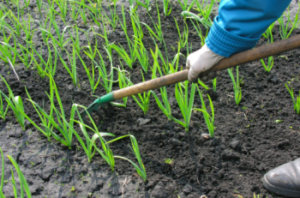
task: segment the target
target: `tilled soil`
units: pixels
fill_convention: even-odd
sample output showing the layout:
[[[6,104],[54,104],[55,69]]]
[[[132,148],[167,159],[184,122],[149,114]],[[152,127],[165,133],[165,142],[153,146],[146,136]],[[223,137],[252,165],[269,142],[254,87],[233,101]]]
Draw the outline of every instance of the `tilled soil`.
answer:
[[[33,197],[175,197],[198,197],[205,195],[210,198],[217,197],[253,197],[253,193],[260,194],[260,197],[274,198],[279,197],[267,191],[262,185],[261,178],[270,169],[299,157],[300,149],[299,140],[300,134],[299,117],[294,111],[292,101],[284,84],[288,83],[289,87],[293,87],[298,96],[300,71],[298,58],[300,53],[298,49],[274,57],[276,61],[270,74],[265,72],[259,60],[240,66],[240,76],[243,77],[242,101],[239,105],[235,104],[232,83],[226,70],[217,77],[217,92],[202,90],[208,106],[207,93],[212,97],[215,110],[215,138],[207,139],[200,135],[208,132],[202,115],[199,111],[192,114],[190,129],[188,133],[180,125],[168,120],[158,107],[152,96],[149,110],[145,116],[132,97],[128,99],[127,108],[121,108],[110,106],[99,126],[100,131],[110,132],[118,136],[132,134],[137,138],[141,155],[146,168],[148,180],[144,183],[137,175],[133,166],[127,162],[116,159],[115,172],[111,172],[109,167],[97,153],[90,164],[79,143],[74,139],[73,148],[69,149],[53,140],[50,142],[28,122],[25,132],[18,126],[11,110],[5,123],[1,120],[0,143],[5,155],[10,154],[17,160],[30,187]],[[34,101],[45,108],[49,109],[49,100],[45,92],[49,93],[49,79],[40,77],[36,70],[26,70],[19,61],[16,65],[20,81],[17,81],[9,66],[1,62],[1,74],[7,80],[15,95],[23,97],[26,114],[37,123],[41,122],[30,102],[26,101],[25,86]],[[54,78],[66,113],[69,114],[72,104],[77,103],[87,106],[95,99],[92,95],[87,76],[78,59],[78,72],[79,86],[73,86],[71,78],[60,62]],[[182,31],[184,26],[180,8],[174,5],[172,12],[168,18],[161,14],[164,37],[170,60],[177,53],[178,34],[174,21],[175,17]],[[110,144],[114,154],[134,160],[129,138]],[[121,43],[127,50],[127,40],[119,25],[115,31],[110,30],[108,38],[110,42]],[[167,87],[169,99],[174,117],[182,118],[174,93],[174,84]],[[188,20],[190,52],[200,48],[199,38]],[[126,68],[133,83],[142,82],[141,68],[136,61],[133,69]],[[155,45],[146,28],[143,26],[144,36],[143,42],[148,50],[155,50]],[[40,32],[36,31],[33,41],[38,48],[42,47],[46,57],[48,52],[40,36]],[[138,10],[140,20],[152,26],[148,15],[143,8]],[[13,197],[12,184],[6,181],[3,191],[7,197]],[[5,181],[11,179],[9,160],[5,157]],[[96,36],[100,52],[105,55],[103,47],[104,41],[100,36]],[[107,92],[99,85],[94,95],[102,96]],[[88,45],[86,37],[82,32],[80,38],[80,46]],[[281,40],[277,26],[273,31],[274,41]],[[198,93],[195,97],[195,107],[202,107]],[[157,12],[153,8],[150,14],[155,22],[157,19]],[[118,55],[114,52],[114,66],[119,66]],[[83,60],[90,66],[91,61],[82,53]],[[1,81],[0,89],[7,93],[6,85]],[[129,29],[129,35],[133,34],[130,24],[129,14],[127,14]],[[157,43],[162,52],[167,53],[162,43]],[[184,67],[186,58],[180,58],[180,65]],[[266,40],[262,37],[257,46],[265,44]],[[150,68],[144,78],[151,79]],[[171,164],[164,163],[167,158],[174,159]],[[80,24],[81,21],[72,22],[67,20],[67,24]],[[89,33],[89,39],[95,43],[93,34]],[[79,26],[83,30],[88,30],[89,25]],[[113,90],[119,89],[118,83],[114,83]],[[184,47],[181,51],[185,56],[188,52]],[[109,61],[105,57],[105,61],[109,66]],[[154,63],[150,57],[150,66]],[[161,5],[159,13],[163,13]],[[61,54],[67,59],[66,53]],[[36,9],[32,4],[31,9]],[[61,28],[65,27],[61,22]],[[298,34],[297,30],[292,34]],[[70,51],[70,45],[66,49]]]

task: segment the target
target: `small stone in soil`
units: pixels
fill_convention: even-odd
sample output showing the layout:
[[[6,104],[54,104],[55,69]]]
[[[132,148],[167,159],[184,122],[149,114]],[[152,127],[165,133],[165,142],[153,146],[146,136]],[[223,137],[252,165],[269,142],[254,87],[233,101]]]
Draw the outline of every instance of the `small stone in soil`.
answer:
[[[171,138],[169,141],[169,143],[175,146],[179,146],[182,145],[182,141],[181,143],[178,139],[174,138]]]
[[[146,124],[150,122],[151,120],[152,119],[147,119],[139,118],[137,121],[139,126],[145,125]]]
[[[202,138],[209,139],[210,137],[211,136],[207,133],[202,133],[201,136]]]
[[[185,133],[184,132],[180,132],[179,134],[178,132],[178,137],[181,138],[185,137]]]
[[[193,189],[191,185],[187,184],[183,187],[183,192],[187,194],[191,193],[191,192]]]
[[[239,154],[230,150],[224,150],[222,154],[222,159],[225,160],[239,160],[240,158]]]
[[[155,198],[163,198],[168,197],[168,195],[165,189],[163,189],[165,188],[159,185],[156,185],[152,192],[152,197]]]
[[[238,149],[239,151],[241,147],[240,142],[239,140],[233,140],[229,143],[229,147],[237,151]]]

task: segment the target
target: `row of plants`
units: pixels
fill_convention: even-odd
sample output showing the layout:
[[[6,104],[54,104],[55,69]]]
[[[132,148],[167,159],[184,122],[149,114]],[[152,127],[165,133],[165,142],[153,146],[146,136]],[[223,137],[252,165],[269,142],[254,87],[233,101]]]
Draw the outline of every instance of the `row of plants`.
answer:
[[[95,36],[101,36],[106,41],[104,46],[112,67],[112,50],[116,51],[120,57],[120,65],[124,63],[131,69],[134,62],[138,60],[143,69],[147,74],[149,66],[148,62],[150,61],[149,53],[143,43],[143,31],[141,26],[145,25],[153,39],[154,43],[158,41],[165,44],[161,27],[159,8],[157,6],[157,14],[158,24],[151,19],[154,29],[139,20],[138,13],[136,12],[131,13],[131,24],[134,34],[131,39],[127,32],[128,28],[124,11],[124,7],[122,7],[123,24],[120,20],[121,26],[126,36],[128,47],[130,53],[127,53],[123,46],[108,42],[107,29],[104,23],[104,18],[109,21],[118,21],[119,17],[116,11],[116,1],[113,2],[114,8],[110,13],[114,20],[109,20],[104,12],[97,12],[97,8],[103,9],[99,2],[95,3],[82,1],[72,1],[73,4],[91,11],[98,18],[94,18],[103,32],[101,34],[96,32],[93,27],[86,31],[81,30],[75,25],[66,25],[61,33],[55,18],[57,14],[63,19],[68,15],[64,13],[61,17],[61,13],[65,12],[69,2],[65,1],[49,1],[49,6],[47,19],[43,24],[39,20],[39,28],[31,30],[32,17],[28,14],[28,21],[25,21],[18,5],[18,1],[15,1],[18,9],[18,13],[16,17],[12,11],[5,8],[6,13],[2,11],[0,31],[2,28],[3,39],[0,51],[2,60],[13,67],[18,57],[26,68],[35,67],[43,78],[49,70],[54,77],[59,59],[72,78],[74,85],[78,84],[76,61],[79,58],[88,76],[92,92],[94,92],[99,84],[102,84],[107,92],[111,92],[111,84],[106,81],[113,81],[113,66],[108,73],[102,55],[98,49],[97,38],[94,47],[88,37],[89,30],[93,32]],[[279,19],[282,39],[288,38],[292,32],[299,25],[298,12],[293,22],[290,18],[289,9],[286,15],[288,20],[286,24],[284,24],[282,15]],[[194,17],[188,13],[195,3],[198,9],[204,17],[205,21],[209,21],[209,17],[211,13],[214,2],[213,0],[209,5],[194,0],[187,10],[184,9],[183,17],[196,18],[196,14]],[[188,46],[188,27],[185,23],[185,28],[183,33],[180,32],[178,25],[174,18],[179,37],[178,44],[178,50],[172,62],[173,68],[175,61],[178,68],[178,63],[177,59],[181,56],[180,49]],[[41,31],[43,40],[48,49],[48,58],[44,59],[41,54],[34,46],[32,42],[33,33],[38,30]],[[170,64],[168,54],[166,49],[166,59],[159,51],[160,62],[163,66],[164,74],[172,73],[170,69]],[[79,43],[79,31],[83,31],[87,36],[89,45],[81,47]],[[274,58],[270,56],[266,65],[263,59],[261,61],[266,71],[270,72],[274,64]],[[87,67],[80,55],[81,50],[91,59],[93,67],[91,69]],[[271,44],[273,41],[272,30],[275,24],[272,24],[268,29],[264,35]],[[201,42],[205,43],[205,38],[202,34],[197,20],[196,24],[192,21],[194,27],[200,36]],[[22,31],[26,34],[24,46],[18,40]],[[64,47],[72,40],[72,51],[68,52]],[[68,58],[67,62],[61,57],[61,51],[66,51]],[[54,5],[58,5],[60,9],[60,15],[54,10]],[[4,20],[8,17],[13,26],[8,25]],[[185,0],[184,3],[179,3],[183,7],[188,4]],[[51,28],[55,28],[55,32],[51,35]],[[109,23],[113,28],[116,27],[115,23]],[[80,15],[86,19],[86,12]],[[205,26],[205,24],[202,19],[198,21]],[[18,53],[17,46],[20,48],[22,53]],[[70,38],[64,39],[68,33]],[[141,6],[141,1],[136,4]],[[212,85],[216,85],[216,79]],[[75,38],[71,35],[75,33]],[[289,25],[293,28],[288,29]],[[7,43],[13,43],[12,46]],[[29,5],[28,1],[25,5]],[[73,30],[71,34],[70,29]],[[98,61],[96,60],[98,55]]]
[[[91,124],[92,122],[92,127],[85,124],[80,115],[79,108],[85,109],[86,107],[77,104],[73,104],[72,107],[69,120],[66,116],[54,79],[49,74],[50,84],[50,93],[47,93],[50,103],[50,109],[48,113],[33,100],[27,90],[26,91],[28,98],[27,100],[32,104],[42,123],[38,124],[31,119],[25,112],[21,97],[14,95],[9,86],[3,77],[2,78],[6,85],[9,91],[9,96],[0,91],[1,95],[4,96],[7,103],[14,113],[16,118],[23,130],[25,130],[25,119],[27,120],[50,141],[52,138],[71,149],[72,144],[74,140],[73,136],[75,136],[85,152],[88,158],[88,162],[90,162],[96,151],[97,151],[110,166],[112,171],[114,171],[114,158],[124,159],[132,163],[144,180],[146,181],[146,172],[139,153],[138,145],[136,139],[133,135],[127,135],[113,139],[108,142],[103,138],[106,136],[115,137],[115,134],[109,133],[99,132],[98,128],[89,114]],[[134,153],[140,165],[136,165],[133,161],[121,156],[114,156],[108,144],[127,137],[129,137],[131,140]],[[99,149],[96,144],[96,139],[99,139],[102,146],[102,150]],[[75,124],[78,124],[82,134],[78,134]],[[94,135],[90,138],[91,130]],[[6,114],[1,114],[4,119]],[[58,108],[55,104],[56,100],[58,104]],[[74,119],[79,116],[79,119]],[[84,140],[82,137],[83,134]]]
[[[13,169],[11,167],[11,181],[13,189],[14,196],[15,198],[19,197],[23,198],[25,197],[25,193],[28,198],[31,198],[31,193],[27,182],[22,172],[19,167],[19,166],[15,160],[11,155],[7,155],[8,158],[16,170],[19,178],[19,182],[20,184],[18,188],[17,185],[15,178]],[[5,176],[4,171],[5,173],[5,168],[4,157],[2,149],[0,148],[1,159],[2,163],[1,175],[0,192],[0,196],[1,198],[5,198],[3,191],[4,184],[8,182],[7,180],[4,180]],[[19,191],[18,189],[20,189],[20,193]]]
[[[90,48],[90,46],[79,47],[78,31],[83,31],[75,25],[66,25],[61,32],[55,19],[58,15],[65,25],[65,18],[68,14],[68,6],[72,6],[72,12],[69,13],[75,22],[79,15],[86,25],[88,16],[93,19],[93,23],[97,25],[102,30],[101,34],[94,31],[93,27],[84,33],[93,31],[95,35],[101,36],[105,41],[105,46],[111,54],[112,49],[116,50],[125,63],[131,68],[133,63],[138,59],[140,64],[146,73],[148,66],[148,53],[142,41],[143,37],[143,33],[142,24],[147,28],[155,43],[158,41],[162,43],[164,42],[159,10],[157,6],[157,23],[154,22],[150,16],[154,29],[139,20],[138,12],[131,12],[131,19],[134,35],[132,40],[127,32],[128,27],[125,20],[124,7],[122,10],[123,24],[116,10],[116,1],[113,1],[113,11],[111,7],[109,17],[104,10],[100,1],[92,2],[90,0],[72,1],[58,0],[48,1],[47,10],[47,16],[46,20],[33,20],[31,16],[27,13],[28,19],[24,20],[24,10],[19,7],[19,0],[13,1],[18,10],[16,15],[4,5],[1,5],[2,9],[0,13],[1,22],[0,23],[0,30],[3,34],[3,39],[1,47],[2,56],[0,58],[6,63],[11,62],[13,66],[17,56],[24,63],[25,67],[30,67],[31,63],[35,64],[41,76],[45,75],[43,71],[50,66],[52,55],[51,50],[48,50],[49,54],[47,61],[42,59],[39,52],[35,49],[32,43],[32,37],[36,31],[41,31],[43,40],[46,45],[52,39],[52,46],[47,46],[48,48],[53,47],[55,56],[57,61],[58,48],[64,50],[67,43],[72,40],[72,47],[79,53],[82,48]],[[188,5],[187,0],[182,1],[178,0],[183,10],[182,15],[185,19],[192,19],[193,25],[199,36],[203,45],[208,31],[203,35],[199,26],[199,22],[208,30],[212,23],[210,18],[213,6],[216,1],[211,1],[209,5],[205,0],[200,4],[197,0]],[[126,36],[130,53],[126,52],[123,47],[109,42],[107,38],[107,28],[105,24],[108,23],[115,30],[117,24],[120,24]],[[294,29],[299,26],[298,11],[293,21],[290,18],[290,10],[285,13],[287,20],[285,24],[282,16],[277,20],[280,24],[280,34],[282,39],[288,38]],[[180,33],[176,19],[174,19],[179,35],[180,48],[186,47],[188,42],[188,26],[186,25],[184,31]],[[267,65],[262,59],[261,61],[266,71],[270,72],[274,64],[274,57],[268,57]],[[274,26],[274,22],[263,35],[269,43],[273,42],[272,30]],[[22,33],[26,36],[22,38],[25,42],[25,46],[21,45],[18,41]],[[32,29],[32,23],[38,22],[40,26],[36,29]],[[22,49],[22,56],[16,53],[17,46]],[[141,5],[150,5],[149,2],[144,4],[137,0],[136,6]],[[44,3],[40,1],[36,1],[40,11],[41,7]],[[190,12],[192,8],[200,13],[197,15]],[[55,11],[55,6],[60,7],[60,12]],[[56,62],[54,62],[54,68],[50,68],[55,73]],[[76,33],[75,39],[69,30],[72,29],[72,33]],[[30,0],[25,3],[25,6],[29,6]],[[51,28],[55,29],[55,33],[51,33]],[[9,41],[14,47],[8,45]],[[164,0],[164,5],[169,3]],[[38,60],[33,57],[39,56]],[[65,39],[68,35],[71,38]],[[25,56],[25,54],[30,54],[30,56]],[[10,50],[13,50],[13,56]],[[193,21],[195,19],[197,25]],[[74,78],[76,77],[73,72]]]
[[[55,18],[58,14],[64,23],[67,15],[67,11],[66,7],[70,4],[72,8],[78,7],[83,9],[82,14],[79,8],[77,14],[71,14],[74,21],[80,15],[85,23],[87,13],[102,31],[101,34],[94,31],[93,27],[87,31],[85,31],[86,35],[89,31],[93,31],[95,36],[101,36],[105,41],[105,46],[111,57],[112,49],[116,51],[127,66],[131,69],[133,63],[138,60],[144,71],[148,72],[148,53],[143,43],[143,34],[142,25],[146,26],[155,43],[158,41],[165,44],[161,27],[159,8],[157,6],[157,14],[158,24],[151,20],[155,29],[151,29],[149,25],[140,21],[137,12],[132,12],[131,15],[132,28],[134,33],[132,40],[127,32],[128,27],[125,20],[124,7],[122,10],[123,24],[116,10],[116,1],[113,1],[113,12],[110,6],[110,19],[102,7],[101,2],[94,3],[90,1],[49,1],[46,20],[42,22],[38,20],[39,28],[32,30],[31,25],[33,21],[29,14],[26,22],[21,12],[22,12],[17,0],[15,2],[18,9],[18,13],[16,17],[12,11],[2,5],[3,10],[0,14],[1,19],[0,32],[2,28],[3,35],[3,39],[0,51],[2,55],[0,58],[6,63],[13,65],[18,57],[27,68],[32,66],[37,68],[41,76],[45,76],[45,72],[46,68],[52,71],[54,76],[60,48],[60,50],[65,50],[65,46],[72,40],[73,52],[68,52],[69,62],[72,66],[72,70],[67,69],[65,61],[62,62],[72,77],[74,83],[77,83],[75,55],[79,54],[81,49],[89,49],[89,57],[94,61],[95,54],[99,54],[95,50],[93,54],[91,45],[80,47],[79,42],[78,31],[83,31],[74,25],[66,25],[61,33]],[[201,5],[198,1],[194,1],[187,7],[187,1],[179,2],[184,11],[182,14],[184,18],[197,19],[195,24],[192,19],[193,26],[199,35],[202,44],[204,44],[207,33],[203,36],[198,22],[208,29],[212,23],[210,17],[215,0],[208,4],[203,1]],[[107,29],[104,21],[108,21],[111,27],[115,30],[116,22],[120,24],[126,36],[128,46],[130,53],[127,53],[124,47],[109,42],[107,38]],[[300,23],[298,17],[299,9],[293,21],[290,18],[289,8],[285,14],[288,22],[284,23],[283,14],[278,20],[280,27],[280,34],[283,39],[289,38],[292,32]],[[32,40],[33,35],[37,30],[41,31],[44,42],[48,48],[48,59],[44,60],[39,52],[33,47]],[[176,20],[174,19],[178,32],[180,45],[180,49],[188,46],[188,26],[186,25],[183,33],[180,32]],[[266,71],[270,72],[274,64],[274,59],[271,55],[266,64],[263,59],[261,61]],[[264,34],[269,43],[273,42],[272,30],[275,24],[272,24]],[[88,73],[93,91],[100,82],[94,79],[95,73],[93,68],[92,74]],[[21,45],[18,40],[22,32],[25,34],[25,46]],[[198,16],[188,11],[192,8],[198,10],[203,19]],[[164,64],[165,74],[169,73],[168,64]],[[22,49],[22,54],[17,53],[17,46]],[[54,8],[55,5],[59,7],[61,12],[57,12]],[[75,39],[70,32],[71,28],[76,35]],[[162,61],[162,63],[168,63],[168,54],[166,51],[166,57],[167,61]],[[8,18],[12,26],[8,25],[5,18]],[[103,65],[98,68],[99,71],[103,71]],[[55,28],[55,32],[51,34],[51,28]],[[55,60],[52,62],[52,54],[54,54]],[[142,5],[139,0],[136,5]],[[38,6],[43,3],[37,1]],[[12,48],[8,43],[13,43]],[[51,46],[47,42],[51,40]],[[54,48],[52,53],[50,47]],[[24,5],[29,5],[29,1]],[[149,5],[148,2],[143,5]],[[71,38],[65,39],[66,36]],[[198,5],[194,8],[194,4]]]

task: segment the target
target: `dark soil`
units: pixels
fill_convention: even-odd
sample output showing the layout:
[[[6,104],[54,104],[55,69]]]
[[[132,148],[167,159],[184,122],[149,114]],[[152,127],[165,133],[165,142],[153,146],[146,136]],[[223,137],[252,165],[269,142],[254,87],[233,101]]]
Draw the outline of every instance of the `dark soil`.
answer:
[[[200,135],[208,132],[202,114],[193,111],[189,133],[185,132],[183,127],[173,122],[169,122],[152,97],[149,110],[145,116],[132,98],[129,98],[126,109],[110,106],[100,127],[100,131],[110,132],[118,136],[132,134],[137,138],[140,150],[147,172],[148,181],[144,183],[137,175],[133,166],[127,162],[116,159],[115,172],[111,172],[109,167],[97,154],[89,164],[86,156],[76,139],[71,150],[53,140],[50,142],[29,123],[24,132],[17,124],[11,110],[5,123],[1,120],[0,143],[5,155],[10,154],[16,159],[29,184],[33,197],[167,197],[198,197],[202,196],[224,198],[241,196],[245,198],[253,197],[253,193],[260,194],[260,197],[274,198],[279,197],[267,191],[262,185],[261,178],[270,169],[300,157],[300,134],[299,115],[295,114],[292,101],[283,83],[286,83],[295,90],[297,96],[300,89],[299,80],[300,75],[299,60],[300,51],[297,49],[275,57],[274,67],[270,73],[266,73],[260,62],[257,61],[240,66],[240,74],[243,78],[242,101],[239,105],[235,104],[232,83],[226,70],[217,77],[217,94],[203,89],[203,92],[211,95],[215,109],[215,139],[206,139]],[[40,77],[36,70],[25,70],[19,61],[17,72],[21,81],[17,81],[10,67],[1,62],[1,74],[7,80],[15,95],[22,96],[26,112],[36,123],[40,123],[39,118],[30,102],[26,101],[25,86],[34,101],[45,108],[49,108],[49,100],[45,92],[49,92],[49,79]],[[91,94],[87,76],[78,59],[78,75],[80,86],[73,86],[71,78],[59,61],[55,79],[66,113],[69,114],[73,102],[87,106],[95,99]],[[174,16],[183,32],[184,23],[180,15],[181,9],[173,4],[172,14],[167,17],[161,14],[164,37],[170,59],[176,55],[178,35],[174,21]],[[110,145],[113,153],[134,160],[129,139],[124,139]],[[120,26],[115,31],[109,31],[109,41],[122,44],[127,50],[127,42]],[[173,114],[177,118],[182,118],[174,93],[174,85],[167,87]],[[200,48],[200,41],[191,24],[188,20],[190,50],[194,51]],[[136,62],[134,69],[124,68],[130,72],[130,78],[133,83],[142,82],[141,68]],[[144,28],[144,43],[149,51],[154,50],[155,46],[146,28]],[[152,24],[147,13],[142,8],[138,10],[140,21]],[[6,182],[3,191],[7,197],[13,197],[12,183]],[[33,37],[36,47],[45,47],[38,30]],[[5,180],[11,179],[10,169],[11,164],[6,157]],[[100,53],[105,54],[103,47],[104,40],[97,36]],[[105,89],[99,86],[94,94],[100,96],[106,94]],[[278,26],[274,31],[274,41],[280,40]],[[80,37],[82,47],[88,43],[83,32]],[[195,100],[195,107],[202,106],[197,92]],[[114,67],[119,65],[118,55],[114,53]],[[140,126],[138,119],[149,119],[147,124]],[[156,10],[152,9],[150,13],[154,20],[157,20]],[[1,80],[0,89],[7,93],[6,85]],[[91,64],[90,60],[82,53],[87,66]],[[168,158],[173,159],[173,163],[167,165],[164,161]],[[162,44],[157,44],[163,53],[167,52]],[[265,44],[266,40],[262,37],[257,46]],[[179,64],[184,67],[186,59],[182,58]],[[151,70],[145,76],[146,80],[151,78]],[[113,90],[119,89],[118,83],[114,83]],[[184,48],[180,51],[186,56],[187,52]],[[89,39],[93,40],[94,36],[89,33]],[[88,25],[80,28],[87,31]],[[66,24],[75,24],[71,20]],[[129,35],[133,34],[130,26]],[[45,49],[45,57],[49,53]],[[159,12],[163,13],[161,5]],[[29,9],[36,9],[33,5]],[[282,120],[277,124],[275,120]],[[130,20],[128,13],[128,24]],[[108,66],[109,61],[105,59]]]

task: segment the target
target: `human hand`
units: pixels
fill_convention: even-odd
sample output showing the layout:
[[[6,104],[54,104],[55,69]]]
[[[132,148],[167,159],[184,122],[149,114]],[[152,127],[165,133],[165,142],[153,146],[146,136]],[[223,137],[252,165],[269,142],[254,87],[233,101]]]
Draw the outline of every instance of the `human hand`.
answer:
[[[187,59],[186,66],[188,70],[189,68],[188,76],[188,80],[191,82],[197,82],[197,81],[199,74],[210,69],[222,59],[225,58],[213,52],[205,45],[202,48],[190,54]],[[216,72],[210,72],[208,75],[201,78],[204,81],[208,79],[212,79],[216,77]]]

